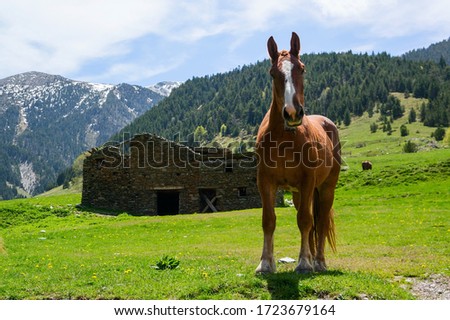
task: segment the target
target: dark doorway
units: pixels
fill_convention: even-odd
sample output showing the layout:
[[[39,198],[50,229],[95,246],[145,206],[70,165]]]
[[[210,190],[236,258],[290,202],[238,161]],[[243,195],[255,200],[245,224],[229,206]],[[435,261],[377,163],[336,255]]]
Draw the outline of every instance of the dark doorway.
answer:
[[[157,194],[157,214],[160,215],[165,215],[178,214],[179,212],[179,191],[158,191]]]
[[[216,189],[199,189],[200,203],[200,212],[204,213],[207,212],[217,212],[217,202]]]

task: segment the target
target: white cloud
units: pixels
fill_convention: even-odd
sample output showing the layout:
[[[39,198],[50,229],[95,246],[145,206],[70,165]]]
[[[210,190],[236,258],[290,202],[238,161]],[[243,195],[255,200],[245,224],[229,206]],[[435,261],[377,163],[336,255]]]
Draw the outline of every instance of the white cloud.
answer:
[[[0,13],[0,41],[6,50],[2,50],[0,72],[3,74],[19,69],[24,71],[37,69],[44,70],[56,70],[61,73],[73,72],[88,59],[124,54],[132,49],[123,45],[124,41],[142,36],[148,33],[157,33],[164,17],[168,15],[174,2],[164,1],[155,4],[145,1],[127,0],[126,2],[101,0],[91,1],[87,0],[69,1],[38,1],[8,0],[2,2],[2,9]]]
[[[196,50],[183,50],[181,59],[166,58],[163,62],[151,54],[145,56],[135,52],[140,39],[151,39],[154,50],[165,50],[179,55],[180,48],[193,47],[219,36],[227,40],[222,51],[227,52],[245,48],[248,39],[262,33],[271,33],[273,29],[298,30],[299,24],[307,22],[311,31],[317,26],[334,30],[341,28],[360,31],[361,43],[354,43],[355,48],[373,47],[377,40],[382,38],[393,39],[425,32],[437,42],[450,35],[450,22],[448,17],[450,2],[446,0],[429,0],[425,3],[418,0],[403,2],[396,0],[341,0],[337,1],[319,0],[286,0],[282,2],[262,0],[231,1],[207,0],[165,0],[157,1],[135,0],[66,0],[62,1],[44,0],[2,0],[2,9],[0,13],[0,41],[2,48],[0,55],[0,78],[20,72],[34,70],[65,75],[93,73],[82,68],[96,61],[102,60],[112,64],[99,71],[97,78],[112,76],[121,77],[125,81],[134,81],[173,69],[188,61],[188,55]]]
[[[257,31],[269,28],[267,21],[274,14],[279,14],[281,10],[271,2],[264,3],[256,0],[240,1],[223,3],[219,1],[181,1],[173,0],[155,1],[133,0],[122,1],[106,0],[66,0],[62,1],[42,0],[3,0],[0,15],[0,39],[3,49],[0,58],[0,77],[15,73],[33,70],[62,74],[79,73],[82,66],[99,59],[117,57],[117,65],[113,65],[104,71],[104,75],[117,75],[123,71],[125,79],[131,79],[131,74],[138,75],[139,66],[132,67],[143,61],[118,61],[132,55],[134,48],[134,41],[146,36],[151,35],[161,38],[166,42],[192,44],[212,36],[229,34],[236,38],[235,43],[239,45],[242,39]],[[142,76],[171,68],[172,63],[162,67],[158,65],[149,65],[153,71],[141,72]],[[137,70],[127,74],[132,69]]]
[[[450,2],[445,0],[429,0],[425,2],[422,0],[410,0],[406,2],[397,0],[342,0],[338,1],[320,0],[312,0],[312,5],[310,12],[314,17],[324,25],[337,27],[342,26],[368,27],[372,36],[383,38],[392,38],[410,35],[416,32],[430,32],[435,34],[439,34],[439,38],[448,36],[450,32],[450,20],[449,16],[450,8]]]
[[[281,3],[274,1],[249,0],[245,1],[241,1],[238,6],[232,9],[231,15],[232,19],[230,23],[234,32],[239,33],[243,33],[268,30],[275,25],[283,24],[284,20],[286,24],[289,17],[296,12],[300,12],[303,1],[286,0]]]
[[[327,0],[312,0],[310,9],[309,10],[311,14],[324,24],[337,25],[345,24],[351,22],[361,23],[361,22],[365,21],[366,17],[370,11],[371,1],[362,0],[358,1],[352,0],[331,1]]]
[[[157,75],[176,69],[187,60],[187,56],[183,54],[179,54],[175,57],[170,57],[163,59],[154,60],[152,56],[142,60],[140,58],[130,62],[120,62],[110,65],[105,71],[98,74],[92,74],[88,75],[88,78],[95,82],[102,82],[106,79],[114,78],[121,80],[118,82],[123,82],[134,83],[138,80],[150,78]],[[149,85],[150,83],[145,84]]]

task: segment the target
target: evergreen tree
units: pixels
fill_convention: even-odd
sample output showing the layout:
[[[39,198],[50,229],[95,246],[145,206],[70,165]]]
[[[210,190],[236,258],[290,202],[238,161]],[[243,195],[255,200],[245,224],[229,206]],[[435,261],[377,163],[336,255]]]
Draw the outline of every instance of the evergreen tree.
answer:
[[[420,113],[420,121],[423,122],[425,121],[426,115],[426,111],[427,105],[424,103],[421,104]]]
[[[395,98],[394,103],[392,106],[392,117],[393,119],[397,119],[403,116],[404,112],[404,108],[405,107],[401,106],[400,101],[398,98]]]
[[[194,142],[197,143],[202,144],[205,140],[207,136],[207,132],[205,128],[204,127],[200,125],[201,126],[197,126],[194,132]]]
[[[220,136],[222,137],[226,135],[227,133],[227,126],[224,124],[222,124],[220,128]]]
[[[369,118],[373,118],[372,117],[374,113],[374,109],[373,106],[369,106],[368,109],[368,114]]]
[[[417,144],[416,144],[410,140],[406,142],[403,147],[403,152],[408,153],[414,153],[418,151],[418,147]]]
[[[350,113],[348,109],[346,109],[344,115],[344,124],[345,126],[349,126],[351,122],[351,118]]]
[[[440,68],[445,69],[445,68],[447,65],[447,64],[442,54],[440,58],[438,65],[439,63]]]
[[[403,116],[404,111],[404,107],[402,107],[399,99],[391,95],[387,98],[387,102],[382,104],[380,110],[381,114],[386,116],[390,116],[394,119],[397,119]]]
[[[390,121],[387,121],[386,127],[386,131],[388,135],[391,135],[392,133],[392,129]]]
[[[414,88],[414,97],[419,98],[427,98],[428,93],[429,83],[428,79],[424,77],[420,77],[416,82]]]
[[[416,113],[414,108],[413,107],[410,111],[408,118],[408,122],[411,123],[416,122]]]
[[[402,124],[400,127],[400,133],[402,137],[405,136],[407,136],[409,134],[409,130],[407,128],[405,124]]]
[[[436,141],[440,141],[444,139],[445,133],[446,133],[444,128],[440,127],[435,130],[433,135],[436,140]]]
[[[433,100],[437,98],[439,93],[440,88],[439,84],[435,78],[434,80],[430,81],[428,88],[428,93],[427,95],[428,99]]]

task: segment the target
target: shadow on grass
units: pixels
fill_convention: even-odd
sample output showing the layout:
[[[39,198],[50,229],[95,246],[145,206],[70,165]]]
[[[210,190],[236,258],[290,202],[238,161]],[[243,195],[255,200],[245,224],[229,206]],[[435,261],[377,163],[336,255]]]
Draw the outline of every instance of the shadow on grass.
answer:
[[[340,276],[345,274],[337,270],[320,273],[298,274],[292,271],[288,272],[283,272],[272,274],[267,274],[260,276],[267,281],[269,291],[273,300],[289,300],[304,299],[313,297],[322,298],[326,298],[327,293],[319,292],[311,286],[306,284],[303,284],[302,281],[312,279],[323,276]]]

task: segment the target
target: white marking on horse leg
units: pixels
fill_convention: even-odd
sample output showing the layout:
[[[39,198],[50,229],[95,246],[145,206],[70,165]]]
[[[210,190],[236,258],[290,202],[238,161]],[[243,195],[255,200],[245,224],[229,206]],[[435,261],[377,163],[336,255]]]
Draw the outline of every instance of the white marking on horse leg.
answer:
[[[308,273],[313,271],[314,269],[312,261],[312,256],[309,251],[309,247],[306,249],[304,248],[310,244],[305,241],[306,237],[302,237],[302,247],[301,252],[299,256],[299,262],[295,270],[298,273]]]
[[[266,234],[265,232],[264,237],[264,242],[263,251],[260,263],[259,264],[255,271],[257,273],[275,273],[276,271],[276,266],[275,261],[273,255],[273,233],[271,234]]]
[[[257,273],[275,273],[276,271],[276,266],[275,261],[273,258],[270,260],[261,260],[259,265],[258,266],[255,271]]]
[[[273,240],[273,234],[274,230],[266,230],[268,229],[264,230],[264,241],[263,250],[260,263],[256,269],[256,273],[275,273],[276,271],[276,267],[275,260],[273,256],[273,249],[274,245]]]

